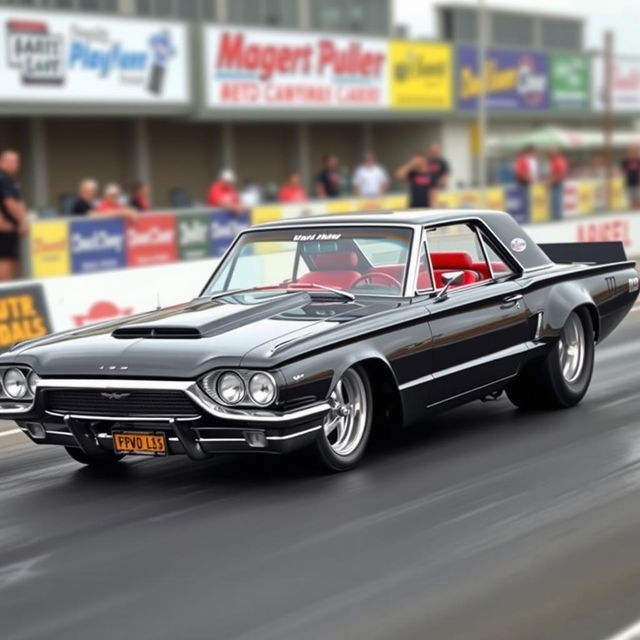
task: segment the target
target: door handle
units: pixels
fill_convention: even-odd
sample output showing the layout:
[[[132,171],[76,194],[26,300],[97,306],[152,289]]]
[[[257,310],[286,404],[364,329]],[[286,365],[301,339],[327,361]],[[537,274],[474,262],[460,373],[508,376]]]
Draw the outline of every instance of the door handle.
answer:
[[[516,295],[509,296],[503,299],[503,302],[501,306],[504,308],[517,304],[523,299],[523,295],[521,294],[514,294]]]

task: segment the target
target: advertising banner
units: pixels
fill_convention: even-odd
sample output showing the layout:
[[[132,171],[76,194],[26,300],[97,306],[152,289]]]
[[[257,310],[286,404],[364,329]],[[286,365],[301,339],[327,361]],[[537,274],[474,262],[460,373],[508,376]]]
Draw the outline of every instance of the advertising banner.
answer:
[[[171,214],[159,214],[155,215],[145,215],[127,223],[127,266],[142,266],[169,263],[177,261],[178,253],[176,227],[176,216]]]
[[[318,108],[347,109],[378,109],[387,107],[387,40],[380,38],[369,38],[268,30],[210,26],[204,29],[204,61],[206,96],[206,104],[209,109],[249,108],[256,109],[272,108],[277,110]]]
[[[31,275],[36,278],[65,275],[70,272],[69,226],[68,222],[63,220],[48,220],[32,222],[30,233]]]
[[[505,189],[506,210],[518,223],[523,224],[529,222],[529,197],[528,190],[518,185],[511,185]]]
[[[551,98],[552,106],[557,109],[588,109],[590,104],[590,62],[588,56],[581,54],[552,53],[550,57],[551,81]]]
[[[211,218],[211,213],[196,213],[192,214],[181,214],[177,216],[177,224],[179,255],[180,260],[192,260],[203,259],[209,256],[209,233]]]
[[[623,111],[640,112],[640,58],[625,58],[617,57],[613,59],[612,72],[612,82],[611,87],[612,107],[614,111]],[[593,105],[594,110],[605,110],[605,82],[604,69],[605,61],[603,55],[594,55],[592,59]]]
[[[209,243],[210,256],[218,257],[222,256],[238,233],[249,225],[249,212],[238,213],[227,211],[215,211],[210,214]]]
[[[549,57],[544,53],[488,48],[486,64],[487,105],[490,110],[538,111],[548,109],[550,104]],[[460,109],[476,109],[481,87],[480,69],[477,48],[470,45],[460,45],[457,49],[457,63],[456,70],[458,91],[457,104]]]
[[[389,46],[390,86],[390,99],[392,108],[403,109],[451,110],[453,101],[453,58],[451,46],[447,44],[404,41],[390,41]]]
[[[44,336],[52,331],[42,286],[41,284],[32,283],[20,285],[12,285],[0,288],[0,352],[5,351],[11,347],[14,343]]]
[[[122,219],[105,219],[72,220],[70,228],[70,234],[71,264],[73,273],[87,273],[122,268],[126,266],[125,232],[125,225]]]
[[[550,220],[549,193],[546,185],[541,183],[537,183],[530,186],[529,193],[530,203],[529,201],[530,221],[534,223],[546,222]]]
[[[58,12],[33,12],[16,9],[1,9],[0,14],[0,76],[2,87],[0,100],[10,102],[55,102],[163,105],[172,104],[186,104],[190,101],[188,48],[185,24],[156,20],[129,20],[120,18]]]

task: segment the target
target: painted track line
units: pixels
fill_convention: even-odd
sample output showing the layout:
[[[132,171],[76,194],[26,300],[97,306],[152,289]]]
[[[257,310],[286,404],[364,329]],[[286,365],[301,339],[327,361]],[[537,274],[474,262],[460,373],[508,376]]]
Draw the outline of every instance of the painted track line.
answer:
[[[605,640],[640,640],[640,621],[639,621],[632,624],[632,625],[609,637]]]

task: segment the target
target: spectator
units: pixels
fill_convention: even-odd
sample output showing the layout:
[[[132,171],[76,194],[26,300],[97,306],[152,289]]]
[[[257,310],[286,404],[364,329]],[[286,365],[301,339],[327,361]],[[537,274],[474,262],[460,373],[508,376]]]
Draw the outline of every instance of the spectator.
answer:
[[[29,227],[28,216],[16,179],[20,166],[20,155],[14,150],[5,150],[0,155],[0,281],[8,281],[16,278],[18,269],[19,251],[19,236],[27,233]]]
[[[554,147],[549,150],[549,183],[552,219],[557,220],[562,219],[563,208],[564,182],[568,175],[569,171],[569,165],[566,158],[559,149]]]
[[[226,168],[220,172],[218,180],[214,181],[209,188],[207,198],[207,204],[212,207],[222,208],[237,213],[241,211],[240,196],[235,186],[236,180],[235,172],[232,169]]]
[[[353,186],[354,194],[363,197],[379,197],[388,191],[389,179],[387,172],[381,165],[377,163],[375,155],[369,152],[364,155],[363,162],[356,170],[353,177]]]
[[[433,187],[439,189],[446,189],[448,185],[448,180],[450,172],[450,167],[448,162],[442,155],[441,146],[437,143],[433,143],[429,146],[428,153],[428,158],[429,172],[431,173],[433,180]]]
[[[129,206],[140,212],[151,210],[151,205],[149,197],[149,185],[141,181],[138,181],[133,184],[129,201]]]
[[[95,210],[95,215],[106,215],[116,217],[122,217],[128,219],[135,219],[139,213],[130,207],[124,206],[121,201],[121,191],[119,186],[114,183],[106,185],[103,194],[103,198],[98,204]]]
[[[534,146],[530,145],[522,149],[522,150],[517,156],[514,165],[514,170],[516,181],[521,187],[528,188],[531,184],[539,179],[539,165],[536,150]]]
[[[96,202],[98,190],[98,184],[96,180],[88,178],[81,181],[78,186],[78,190],[76,198],[71,208],[71,214],[75,215],[92,216],[97,214],[96,207]]]
[[[340,196],[342,191],[342,178],[339,171],[339,158],[334,154],[327,154],[323,159],[323,167],[316,177],[315,184],[315,191],[317,196],[321,198],[336,198]]]
[[[412,208],[425,208],[431,206],[432,198],[432,191],[434,184],[434,177],[430,170],[427,156],[423,153],[417,153],[413,158],[396,170],[395,176],[399,180],[409,182],[409,206]]]
[[[278,201],[282,203],[299,203],[307,200],[308,196],[306,190],[302,185],[301,176],[298,171],[293,171],[289,173],[285,182],[280,188],[278,194]]]
[[[257,206],[263,201],[263,196],[262,189],[256,180],[251,178],[246,180],[240,193],[240,200],[244,208],[247,209]]]
[[[635,209],[640,208],[640,147],[631,147],[628,151],[621,165],[622,170],[624,175],[628,201],[630,208]]]

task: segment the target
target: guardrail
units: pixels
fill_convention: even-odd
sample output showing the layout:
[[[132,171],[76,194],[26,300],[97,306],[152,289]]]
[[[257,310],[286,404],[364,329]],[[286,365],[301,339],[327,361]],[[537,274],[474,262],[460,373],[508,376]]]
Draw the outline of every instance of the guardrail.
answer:
[[[351,198],[327,200],[313,200],[297,204],[265,204],[239,214],[223,210],[195,209],[160,211],[143,215],[130,223],[118,218],[60,218],[34,221],[27,239],[23,272],[24,277],[39,278],[101,272],[130,267],[158,265],[220,256],[240,229],[252,224],[280,219],[291,219],[315,215],[376,210],[394,210],[407,208],[407,196],[402,194],[392,194],[379,198]],[[476,189],[438,192],[434,206],[440,208],[487,208],[507,211],[522,224],[548,222],[551,218],[549,193],[545,184],[534,184],[528,190],[515,186],[495,186],[488,188],[485,194]],[[563,219],[605,211],[605,181],[569,181],[564,184],[563,205]],[[626,206],[623,182],[618,177],[613,184],[613,210],[621,212]]]

